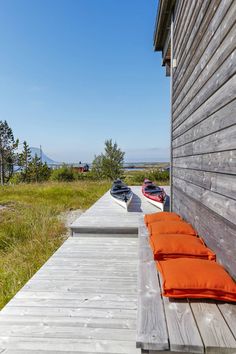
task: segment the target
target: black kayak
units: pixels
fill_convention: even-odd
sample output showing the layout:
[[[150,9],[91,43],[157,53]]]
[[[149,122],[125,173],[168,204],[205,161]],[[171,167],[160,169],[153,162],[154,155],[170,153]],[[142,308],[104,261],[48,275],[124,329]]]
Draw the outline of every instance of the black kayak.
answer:
[[[133,195],[133,193],[131,189],[124,183],[119,179],[118,179],[114,181],[111,188],[110,193],[111,196],[116,202],[127,210],[130,203],[132,199]]]

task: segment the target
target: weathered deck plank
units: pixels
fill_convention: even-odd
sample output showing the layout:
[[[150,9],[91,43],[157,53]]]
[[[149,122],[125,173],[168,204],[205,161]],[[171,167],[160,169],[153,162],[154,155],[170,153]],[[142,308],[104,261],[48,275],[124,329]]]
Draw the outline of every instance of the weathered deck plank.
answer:
[[[75,236],[79,233],[81,238],[81,233],[106,233],[129,234],[133,234],[136,238],[138,231],[138,226],[141,213],[152,213],[160,211],[160,210],[151,204],[142,197],[141,188],[140,186],[131,186],[132,190],[134,194],[131,203],[130,203],[128,212],[114,201],[110,196],[109,191],[102,196],[96,203],[77,219],[71,226],[73,236]],[[167,194],[169,194],[169,187],[164,187]],[[166,204],[166,208],[168,208],[168,201]]]
[[[226,304],[215,301],[197,299],[193,300],[187,299],[170,299],[166,297],[162,297],[159,285],[156,266],[150,267],[151,264],[155,264],[150,246],[148,240],[148,233],[146,228],[142,219],[140,219],[139,238],[141,242],[141,249],[139,252],[140,271],[139,276],[143,280],[138,282],[139,295],[138,302],[137,345],[142,348],[147,349],[151,349],[150,354],[154,354],[167,352],[174,353],[209,353],[213,354],[236,353],[235,326],[235,320],[236,308],[234,304]],[[147,293],[150,296],[146,302]],[[168,341],[165,339],[167,334]],[[149,264],[149,269],[146,265]]]
[[[61,247],[8,304],[0,313],[0,348],[6,348],[5,353],[49,353],[54,352],[89,353],[140,354],[140,350],[136,348],[137,284],[137,239],[127,237],[120,239],[115,235],[108,237],[90,237],[87,241],[86,237],[69,239]],[[57,266],[52,264],[58,260]],[[65,259],[69,262],[60,262]]]
[[[137,237],[138,221],[143,212],[154,212],[159,210],[147,202],[142,201],[140,188],[134,188],[136,192],[128,213],[110,199],[108,192],[79,219],[80,226],[79,231],[86,233],[68,239],[3,309],[0,313],[0,349],[6,354],[38,354],[55,353],[60,354],[67,353],[90,354],[94,353],[109,354],[140,354],[141,350],[136,348],[137,287],[138,265],[138,242]]]
[[[139,266],[138,289],[138,306],[137,329],[137,346],[145,350],[169,350],[168,333],[162,300],[160,294],[160,290],[155,263],[153,259],[153,255],[149,246],[147,230],[143,224],[142,220],[140,220],[139,237]]]

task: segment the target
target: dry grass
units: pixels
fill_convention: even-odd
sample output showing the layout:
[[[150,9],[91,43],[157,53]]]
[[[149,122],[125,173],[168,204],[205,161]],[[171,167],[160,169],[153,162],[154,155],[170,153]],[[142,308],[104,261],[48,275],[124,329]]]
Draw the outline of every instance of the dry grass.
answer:
[[[65,231],[65,227],[58,217],[61,212],[74,209],[86,209],[94,203],[109,187],[109,183],[105,182],[82,182],[64,183],[52,183],[10,186],[1,187],[0,192],[0,205],[4,205],[8,207],[0,211],[0,284],[1,288],[0,295],[0,307],[4,306],[26,282],[56,250],[62,244]]]

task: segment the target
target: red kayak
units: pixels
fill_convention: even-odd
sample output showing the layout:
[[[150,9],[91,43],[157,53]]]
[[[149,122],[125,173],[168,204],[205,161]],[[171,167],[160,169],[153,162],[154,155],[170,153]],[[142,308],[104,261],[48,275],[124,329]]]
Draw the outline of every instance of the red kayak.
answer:
[[[163,188],[159,188],[161,187],[155,185],[154,183],[147,179],[145,179],[143,184],[142,187],[142,191],[143,195],[147,200],[148,201],[163,211],[164,210],[164,206],[166,195],[166,194]]]

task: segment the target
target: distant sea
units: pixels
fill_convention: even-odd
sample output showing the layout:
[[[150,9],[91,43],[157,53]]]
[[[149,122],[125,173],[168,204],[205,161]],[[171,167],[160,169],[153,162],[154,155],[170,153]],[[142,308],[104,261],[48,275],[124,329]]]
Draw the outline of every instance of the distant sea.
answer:
[[[125,162],[124,165],[124,169],[128,171],[137,171],[149,168],[166,167],[170,166],[169,165],[169,162],[129,162],[131,163]],[[92,164],[88,163],[89,167],[91,168]]]
[[[169,162],[129,162],[131,163],[125,162],[124,165],[124,169],[128,171],[136,171],[143,170],[149,168],[166,167],[170,166],[169,165]],[[92,165],[92,164],[88,163],[90,164],[88,164],[91,169]]]
[[[145,162],[129,163],[125,162],[127,163],[124,163],[124,168],[125,170],[136,171],[145,169],[150,168],[164,167],[168,167],[169,166],[169,162]]]

